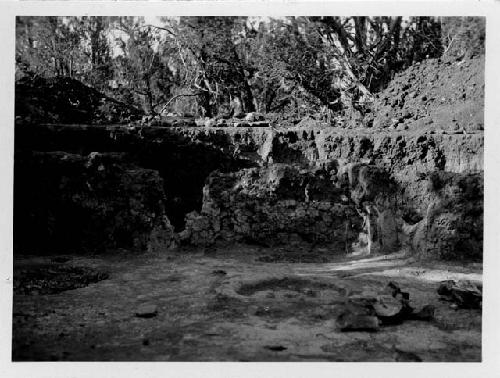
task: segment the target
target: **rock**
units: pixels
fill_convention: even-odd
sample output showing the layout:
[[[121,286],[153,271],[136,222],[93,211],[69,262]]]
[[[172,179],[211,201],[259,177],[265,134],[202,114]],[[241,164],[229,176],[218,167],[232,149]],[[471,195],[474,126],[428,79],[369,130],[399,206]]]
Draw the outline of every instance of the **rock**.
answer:
[[[365,308],[365,310],[364,310],[356,309],[359,311],[366,312],[364,311],[369,311],[369,313],[372,313],[371,309],[373,308],[373,305],[377,303],[377,299],[375,296],[365,295],[353,295],[348,297],[348,303],[353,305],[355,306],[359,306]]]
[[[392,118],[391,121],[391,127],[396,128],[399,124],[400,123],[400,119],[398,118]]]
[[[158,312],[158,309],[156,305],[152,304],[144,304],[140,306],[139,306],[136,311],[136,316],[142,318],[151,318],[156,316]]]
[[[434,314],[434,307],[431,305],[424,306],[418,313],[414,313],[414,309],[410,304],[410,298],[409,293],[402,291],[396,283],[390,282],[387,287],[390,291],[390,295],[380,295],[377,297],[377,301],[373,306],[376,314],[382,322],[384,324],[396,324],[408,319],[429,320]]]
[[[231,102],[230,104],[230,108],[233,114],[233,117],[241,119],[242,118],[245,116],[245,113],[243,113],[243,106],[240,99],[238,97],[234,97]]]
[[[408,119],[413,117],[413,113],[409,110],[405,110],[403,113],[403,117],[404,119]]]
[[[221,119],[217,120],[216,126],[219,127],[226,127],[227,125],[227,121],[224,119]]]
[[[306,117],[300,121],[296,126],[299,127],[317,127],[322,125],[322,122],[321,122],[310,117]]]
[[[401,290],[398,284],[392,281],[390,281],[387,286],[392,296],[393,297],[401,300],[401,299],[409,301],[409,293],[401,291]]]
[[[337,319],[337,323],[341,330],[372,330],[376,329],[381,325],[398,324],[406,320],[421,320],[428,321],[433,319],[435,310],[434,306],[430,305],[426,305],[419,311],[415,313],[409,302],[409,294],[401,291],[398,285],[391,281],[388,286],[391,295],[379,295],[375,294],[358,295],[349,297],[342,312]],[[377,322],[373,321],[375,316]]]
[[[403,309],[403,303],[399,300],[391,296],[379,296],[373,306],[377,316],[383,321],[385,319],[389,320],[389,318],[394,318],[398,317],[401,313]]]
[[[257,113],[251,112],[252,113],[247,113],[245,117],[244,116],[244,120],[248,122],[252,122],[261,120],[262,116],[261,115]]]
[[[442,299],[453,302],[460,308],[473,309],[480,309],[482,306],[482,291],[478,285],[470,281],[465,280],[459,281],[450,280],[446,281],[442,281],[437,291]]]
[[[425,305],[418,311],[412,313],[409,317],[410,319],[426,321],[430,321],[434,319],[435,313],[435,307],[432,305]]]
[[[207,119],[204,124],[204,126],[208,128],[210,127],[214,127],[216,125],[216,121],[213,119]]]

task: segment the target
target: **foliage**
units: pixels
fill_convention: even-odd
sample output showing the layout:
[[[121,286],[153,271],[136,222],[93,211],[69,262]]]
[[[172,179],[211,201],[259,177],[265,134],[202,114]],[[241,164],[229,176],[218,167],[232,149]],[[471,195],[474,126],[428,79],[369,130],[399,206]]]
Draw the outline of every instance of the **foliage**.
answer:
[[[484,54],[485,48],[485,17],[444,17],[442,23],[442,43],[444,50],[444,58],[459,58],[468,55],[477,55]]]
[[[17,17],[16,78],[40,76],[46,78],[68,77],[79,80],[118,100],[134,106],[139,106],[149,113],[171,112],[201,116],[229,116],[252,111],[269,112],[299,118],[308,114],[327,118],[345,111],[363,111],[372,102],[373,94],[383,89],[395,74],[416,62],[432,57],[459,57],[465,54],[484,54],[484,18],[394,17],[330,17],[293,17],[271,18],[237,17],[194,17],[160,18],[153,26],[142,17]]]

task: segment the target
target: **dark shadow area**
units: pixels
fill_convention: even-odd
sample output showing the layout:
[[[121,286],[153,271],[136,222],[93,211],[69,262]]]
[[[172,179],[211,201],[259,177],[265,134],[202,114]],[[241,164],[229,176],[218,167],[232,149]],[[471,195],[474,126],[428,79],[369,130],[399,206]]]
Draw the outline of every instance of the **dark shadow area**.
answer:
[[[160,222],[163,215],[167,216],[176,230],[183,230],[185,214],[201,209],[202,191],[206,179],[213,170],[228,172],[251,166],[252,162],[235,158],[220,148],[194,141],[167,128],[140,130],[114,126],[46,125],[16,125],[15,141],[14,196],[14,243],[16,252],[47,253],[61,252],[65,250],[93,252],[117,247],[139,249],[144,249],[146,245],[145,235]]]

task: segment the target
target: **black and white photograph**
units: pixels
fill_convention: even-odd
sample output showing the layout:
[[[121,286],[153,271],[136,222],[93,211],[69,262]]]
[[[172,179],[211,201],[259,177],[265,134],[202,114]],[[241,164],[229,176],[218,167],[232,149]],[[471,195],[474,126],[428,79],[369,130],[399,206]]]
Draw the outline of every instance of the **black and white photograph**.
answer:
[[[486,16],[354,15],[171,16],[163,15],[19,15],[15,17],[15,61],[13,175],[12,325],[11,362],[392,362],[482,362],[485,87]]]

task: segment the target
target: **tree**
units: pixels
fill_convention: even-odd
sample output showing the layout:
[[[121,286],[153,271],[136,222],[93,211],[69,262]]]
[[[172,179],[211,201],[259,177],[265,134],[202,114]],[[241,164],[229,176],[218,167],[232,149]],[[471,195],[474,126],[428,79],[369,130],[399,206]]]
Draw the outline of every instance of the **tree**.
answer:
[[[274,112],[299,118],[307,114],[332,115],[351,110],[364,112],[373,99],[373,94],[384,88],[395,73],[422,59],[445,56],[458,59],[466,53],[479,54],[484,52],[484,18],[399,17],[291,17],[269,18],[241,17],[197,17],[161,18],[160,22],[150,26],[140,17],[17,17],[16,65],[18,77],[28,75],[59,78],[69,76],[131,105],[140,104],[148,113],[179,112],[211,117],[228,111],[232,102],[240,102],[243,112],[261,111]]]
[[[375,92],[385,87],[394,73],[428,57],[439,57],[443,51],[440,40],[441,32],[441,20],[436,17],[409,17],[403,21],[403,17],[311,17],[310,19],[318,25],[320,31],[325,37],[333,48],[337,50],[336,57],[342,64],[344,69],[352,79],[359,81],[358,89],[364,91],[363,86],[370,92]]]
[[[20,75],[27,75],[25,74],[47,77],[73,76],[79,69],[79,63],[80,54],[79,49],[80,43],[80,39],[78,34],[64,19],[56,17],[17,17],[16,22],[16,63]]]
[[[162,41],[160,33],[154,28],[144,24],[143,18],[128,17],[130,18],[119,18],[114,27],[122,32],[121,37],[117,38],[118,45],[121,52],[114,62],[115,80],[123,87],[127,88],[142,99],[143,106],[148,113],[156,113],[157,108],[169,95],[174,76],[163,56],[169,53],[168,44]]]
[[[189,85],[192,91],[197,94],[203,113],[208,116],[215,114],[221,106],[227,105],[234,98],[241,98],[245,111],[255,111],[254,97],[250,83],[252,71],[242,54],[244,48],[242,40],[246,32],[244,22],[240,18],[230,17],[182,17],[173,33],[189,62],[184,67],[193,71]]]
[[[104,17],[17,17],[16,47],[16,60],[19,73],[47,77],[68,77],[78,79],[92,86],[103,89],[109,74],[110,66],[109,47],[106,38],[108,27],[108,19]]]

